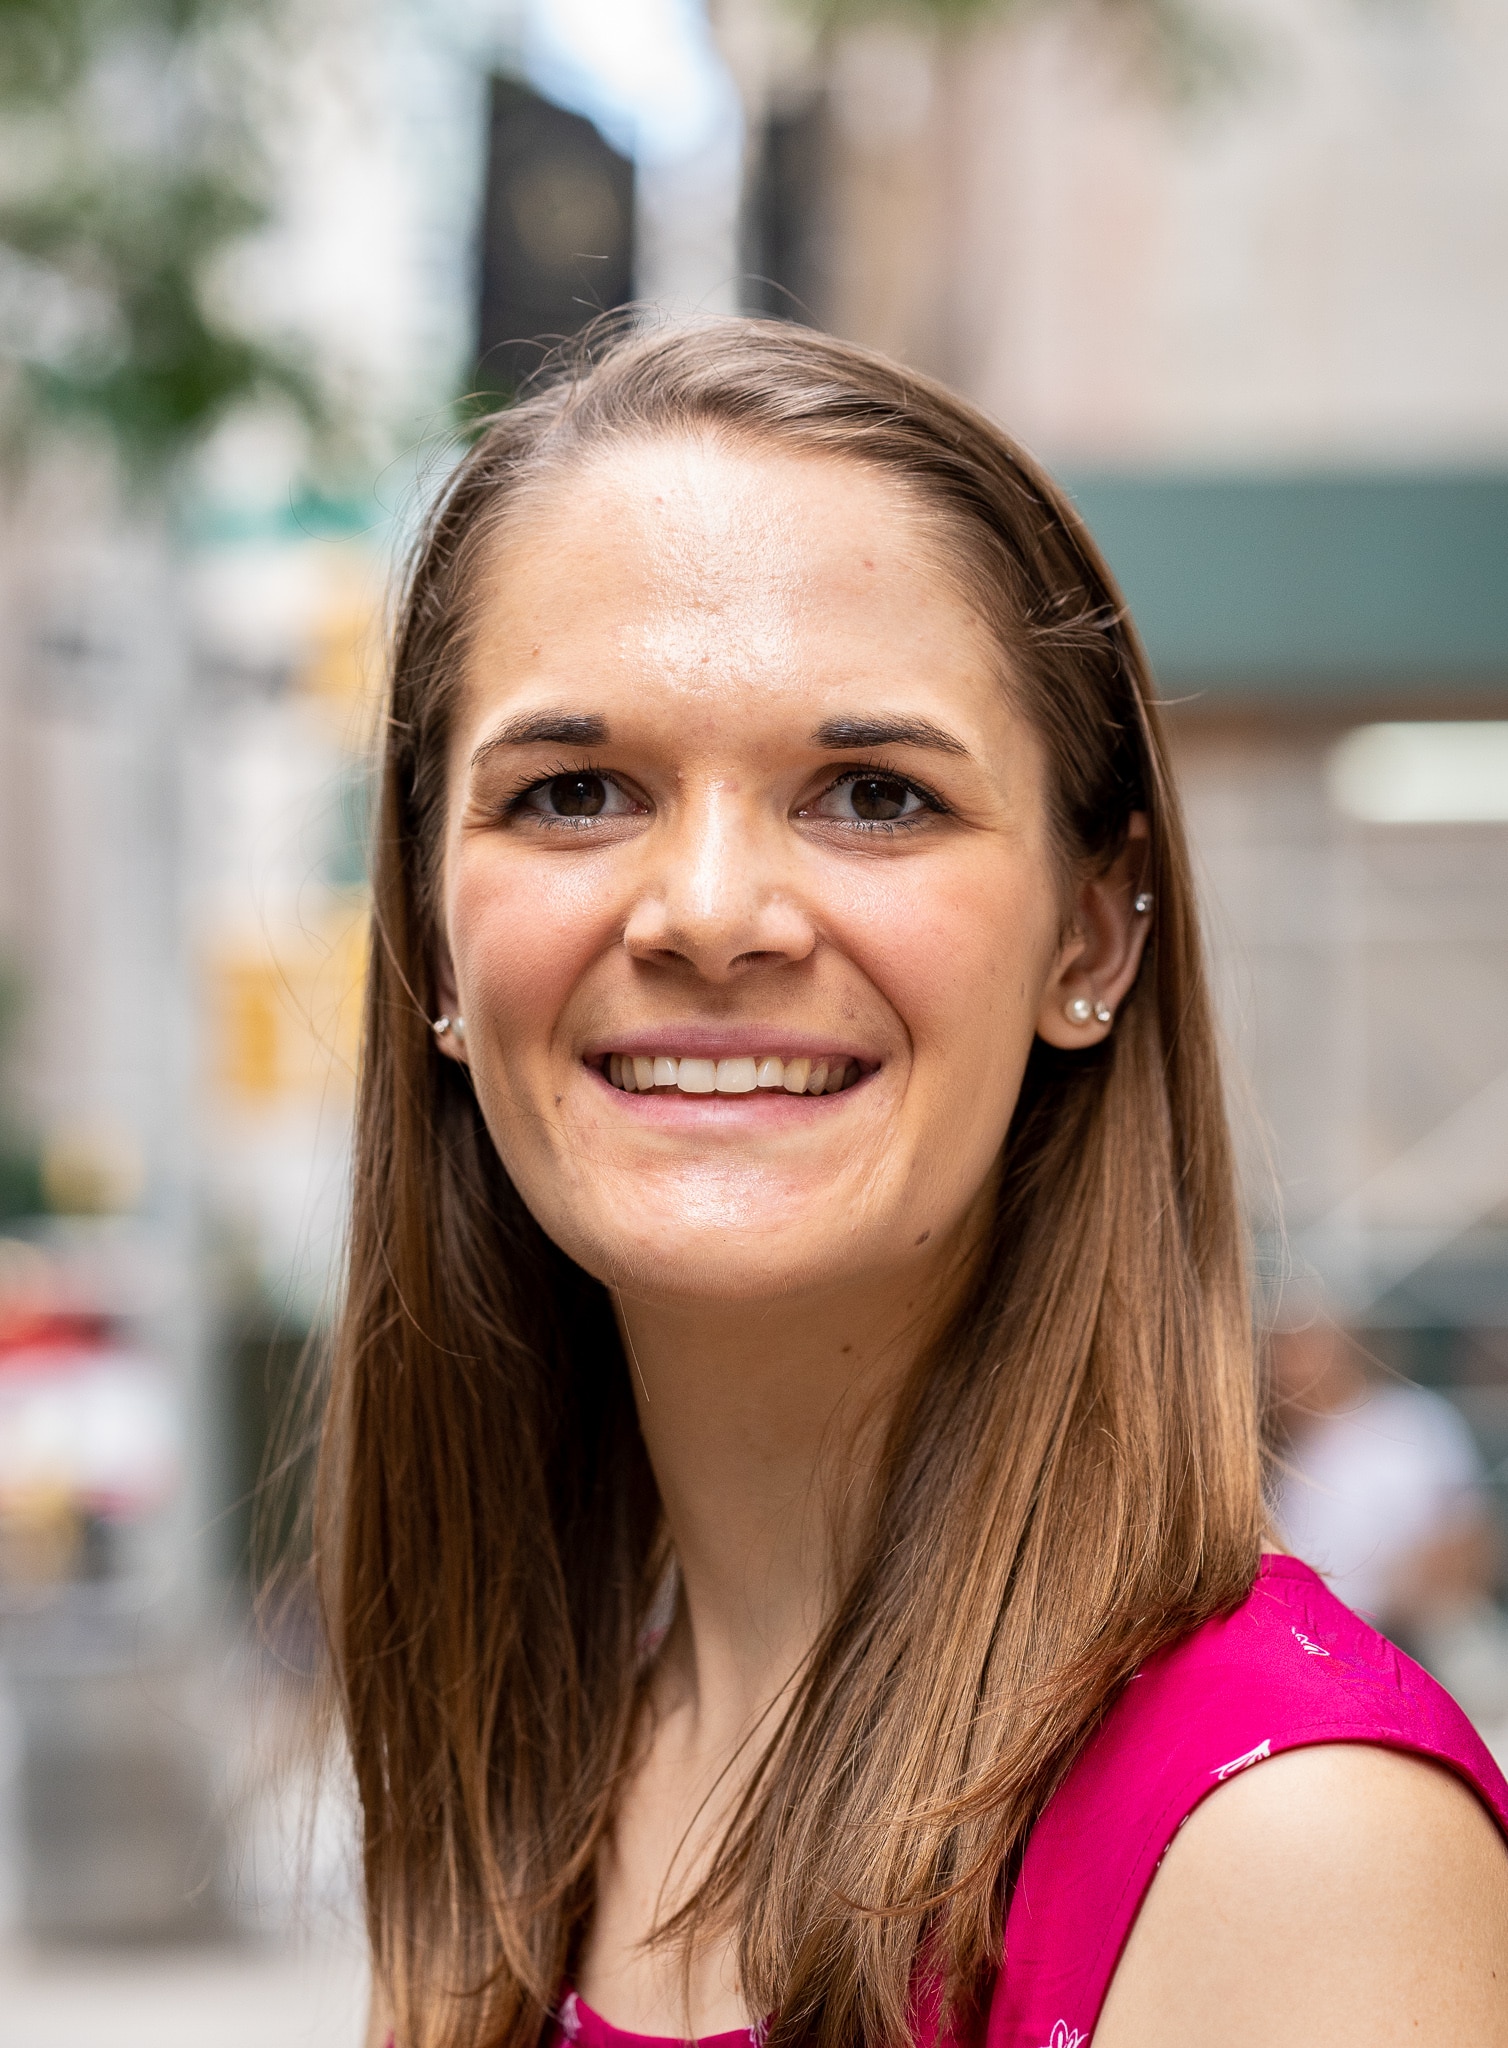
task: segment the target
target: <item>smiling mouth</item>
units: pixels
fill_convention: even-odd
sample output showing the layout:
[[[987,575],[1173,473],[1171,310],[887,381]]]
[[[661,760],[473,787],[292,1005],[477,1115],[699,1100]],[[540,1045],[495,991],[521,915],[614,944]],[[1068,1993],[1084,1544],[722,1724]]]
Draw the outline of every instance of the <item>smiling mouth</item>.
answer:
[[[611,1053],[600,1068],[612,1086],[624,1092],[699,1095],[740,1095],[762,1090],[814,1096],[844,1092],[863,1077],[861,1063],[847,1057],[782,1059],[774,1055],[737,1057],[718,1060],[695,1057],[651,1056]]]

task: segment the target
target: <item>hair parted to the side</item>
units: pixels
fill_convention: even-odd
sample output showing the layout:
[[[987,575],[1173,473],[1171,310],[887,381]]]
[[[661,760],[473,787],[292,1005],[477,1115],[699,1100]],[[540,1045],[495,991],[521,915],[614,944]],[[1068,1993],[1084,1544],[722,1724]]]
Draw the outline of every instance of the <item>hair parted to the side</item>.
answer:
[[[448,722],[482,562],[499,522],[541,478],[568,489],[570,467],[615,440],[691,433],[741,438],[872,466],[942,517],[968,589],[999,634],[1012,687],[1045,740],[1063,859],[1081,873],[1113,858],[1137,809],[1148,816],[1154,917],[1139,978],[1102,1047],[1070,1055],[1036,1044],[1008,1138],[993,1240],[967,1308],[917,1368],[889,1437],[868,1535],[692,1910],[735,1928],[748,2008],[775,2014],[770,2048],[901,2048],[920,1955],[964,2008],[998,1967],[1005,1894],[1032,1819],[1119,1688],[1150,1653],[1246,1596],[1263,1530],[1251,1331],[1240,1219],[1184,834],[1142,655],[1108,572],[1059,490],[989,422],[934,384],[858,349],[795,327],[732,320],[617,339],[490,423],[449,481],[415,552],[396,640],[375,861],[375,930],[365,1015],[348,1277],[321,1451],[317,1556],[336,1681],[362,1801],[369,1928],[401,2048],[535,2048],[591,1907],[594,1857],[611,1820],[642,1681],[635,1648],[663,1558],[659,1508],[606,1292],[545,1239],[504,1173],[464,1071],[437,1053],[429,1026]]]

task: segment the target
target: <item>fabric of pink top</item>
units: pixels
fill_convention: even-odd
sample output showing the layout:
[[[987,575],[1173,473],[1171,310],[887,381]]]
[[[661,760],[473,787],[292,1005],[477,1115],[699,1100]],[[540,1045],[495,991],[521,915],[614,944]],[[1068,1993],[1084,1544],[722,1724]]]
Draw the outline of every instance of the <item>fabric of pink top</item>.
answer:
[[[1004,1962],[987,2015],[986,2048],[1079,2048],[1090,2039],[1127,1936],[1162,1856],[1182,1823],[1223,1781],[1285,1751],[1322,1743],[1362,1742],[1410,1752],[1448,1766],[1473,1788],[1508,1834],[1508,1784],[1460,1708],[1430,1676],[1337,1600],[1312,1569],[1290,1556],[1266,1556],[1248,1599],[1228,1618],[1216,1619],[1147,1664],[1130,1683],[1043,1814],[1030,1839],[1007,1915]]]
[[[982,2048],[1086,2048],[1138,1909],[1173,1835],[1203,1800],[1227,1780],[1286,1750],[1332,1742],[1364,1742],[1428,1757],[1455,1771],[1480,1797],[1508,1835],[1508,1784],[1461,1710],[1431,1677],[1339,1602],[1311,1568],[1288,1556],[1265,1556],[1247,1601],[1152,1660],[1132,1679],[1046,1809],[1030,1837],[1006,1919],[1003,1963],[989,2005]],[[549,2048],[675,2048],[675,2044],[615,2028],[567,1992]],[[762,2048],[765,2026],[705,2036],[700,2048]]]

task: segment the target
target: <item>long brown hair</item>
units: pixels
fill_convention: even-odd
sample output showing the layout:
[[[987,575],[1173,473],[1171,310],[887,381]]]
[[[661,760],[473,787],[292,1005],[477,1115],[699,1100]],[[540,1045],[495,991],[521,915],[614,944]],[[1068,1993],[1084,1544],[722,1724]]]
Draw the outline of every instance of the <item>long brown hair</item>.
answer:
[[[965,1309],[916,1367],[889,1434],[870,1526],[821,1637],[786,1699],[688,1920],[734,1928],[748,2007],[775,2014],[771,2047],[878,2048],[906,2041],[919,1956],[963,2010],[999,1964],[1003,1903],[1031,1822],[1119,1688],[1147,1655],[1246,1595],[1263,1529],[1252,1346],[1240,1222],[1185,841],[1143,656],[1110,575],[1062,493],[993,425],[933,383],[860,350],[791,326],[732,321],[617,338],[493,420],[451,477],[415,551],[396,638],[375,857],[375,933],[366,1005],[348,1277],[321,1453],[317,1556],[335,1674],[362,1802],[369,1930],[402,2048],[534,2048],[592,1907],[594,1859],[613,1814],[643,1685],[636,1649],[664,1554],[659,1509],[607,1293],[545,1238],[505,1174],[463,1069],[437,1053],[429,1026],[446,731],[484,550],[521,495],[612,440],[686,433],[742,438],[873,466],[936,514],[1047,749],[1060,853],[1080,873],[1114,858],[1136,810],[1148,816],[1154,917],[1140,976],[1102,1047],[1069,1055],[1037,1042],[1007,1139],[993,1237]]]

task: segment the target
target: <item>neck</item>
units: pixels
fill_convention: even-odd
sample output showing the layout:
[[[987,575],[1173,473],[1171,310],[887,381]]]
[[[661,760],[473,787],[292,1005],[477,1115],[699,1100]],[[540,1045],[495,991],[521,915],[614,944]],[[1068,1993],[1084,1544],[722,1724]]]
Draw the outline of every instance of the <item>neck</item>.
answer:
[[[843,1560],[862,1531],[885,1432],[909,1368],[954,1298],[941,1250],[929,1264],[860,1286],[760,1301],[716,1302],[617,1297],[618,1314],[641,1423],[681,1575],[680,1612],[666,1652],[666,1679],[712,1739],[740,1740],[792,1680],[826,1619]]]

